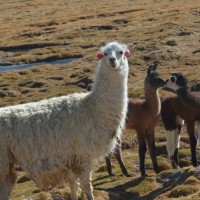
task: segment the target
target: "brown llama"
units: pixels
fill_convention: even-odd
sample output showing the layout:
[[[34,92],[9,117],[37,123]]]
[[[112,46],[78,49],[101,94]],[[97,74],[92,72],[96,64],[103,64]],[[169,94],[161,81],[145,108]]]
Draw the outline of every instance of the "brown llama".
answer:
[[[192,158],[192,166],[197,166],[198,165],[196,153],[197,137],[196,139],[195,127],[196,125],[197,136],[199,139],[200,129],[200,92],[191,92],[188,86],[188,82],[186,78],[183,74],[179,73],[173,73],[170,78],[166,82],[166,86],[176,92],[176,95],[165,98],[162,102],[161,117],[166,131],[167,147],[168,155],[170,163],[173,168],[179,168],[178,156],[178,152],[180,139],[181,128],[185,121],[187,125],[187,130],[189,137],[191,154]]]
[[[128,110],[126,123],[126,127],[129,129],[135,130],[137,134],[137,138],[139,146],[139,154],[140,166],[141,176],[147,176],[145,172],[145,155],[148,147],[151,159],[152,159],[153,167],[155,172],[158,173],[160,172],[157,162],[155,150],[156,149],[155,144],[155,128],[159,121],[160,112],[161,108],[161,103],[159,95],[158,89],[165,86],[165,82],[160,76],[158,72],[156,72],[158,62],[154,62],[154,64],[150,65],[147,70],[147,74],[144,81],[145,99],[129,99],[128,104]],[[111,163],[110,156],[107,156],[106,159],[107,170],[109,174],[112,174]],[[119,144],[115,152],[115,156],[117,156],[117,160],[122,160],[121,155],[121,149]],[[127,170],[122,170],[122,172],[127,172]],[[124,169],[124,167],[122,165],[121,169]]]
[[[130,177],[131,176],[128,172],[128,171],[125,166],[122,158],[121,144],[121,140],[119,139],[117,139],[117,143],[115,147],[115,149],[113,153],[120,166],[122,172],[126,177]],[[108,153],[106,157],[105,156],[106,165],[106,169],[109,175],[110,176],[114,176],[114,174],[112,172],[111,159],[112,153]]]

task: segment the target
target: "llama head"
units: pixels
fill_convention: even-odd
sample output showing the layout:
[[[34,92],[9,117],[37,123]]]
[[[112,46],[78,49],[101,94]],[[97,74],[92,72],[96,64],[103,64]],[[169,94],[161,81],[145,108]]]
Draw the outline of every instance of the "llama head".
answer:
[[[145,80],[148,81],[149,84],[156,89],[160,88],[165,86],[165,81],[161,78],[159,74],[156,70],[158,65],[158,62],[155,62],[149,66],[147,70],[147,74]]]
[[[101,52],[97,55],[98,59],[102,59],[101,62],[104,62],[104,65],[109,68],[112,69],[122,70],[123,68],[128,66],[127,62],[127,58],[126,57],[130,55],[130,51],[128,50],[126,45],[122,44],[120,44],[117,42],[111,42],[101,48]]]
[[[184,75],[180,73],[172,73],[169,79],[167,80],[166,81],[166,86],[171,89],[175,91],[176,91],[181,88],[186,88],[188,83],[188,81]]]

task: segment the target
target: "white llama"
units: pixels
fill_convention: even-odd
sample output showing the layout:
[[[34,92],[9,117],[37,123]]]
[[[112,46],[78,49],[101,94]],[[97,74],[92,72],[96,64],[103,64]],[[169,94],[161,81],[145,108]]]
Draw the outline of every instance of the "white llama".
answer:
[[[112,42],[101,48],[101,52],[98,56],[100,61],[93,89],[91,92],[87,93],[74,94],[66,96],[52,98],[47,100],[2,108],[0,108],[0,200],[7,200],[15,182],[16,176],[13,168],[14,164],[18,165],[26,172],[29,177],[33,179],[40,188],[44,189],[68,182],[70,186],[72,198],[74,200],[78,200],[77,189],[78,191],[78,181],[80,181],[80,185],[89,200],[94,200],[91,179],[93,164],[97,159],[113,149],[116,144],[116,138],[121,138],[122,130],[124,127],[127,108],[127,96],[128,62],[126,57],[130,53],[125,45],[120,44],[116,42]]]

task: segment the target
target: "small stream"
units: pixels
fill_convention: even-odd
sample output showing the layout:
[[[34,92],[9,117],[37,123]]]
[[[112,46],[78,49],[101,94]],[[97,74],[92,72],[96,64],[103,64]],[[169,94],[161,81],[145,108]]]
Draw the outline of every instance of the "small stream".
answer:
[[[0,72],[4,72],[8,71],[17,70],[27,69],[32,67],[34,66],[49,65],[61,65],[68,64],[76,60],[81,59],[79,58],[70,58],[68,59],[64,59],[52,61],[45,62],[41,62],[28,64],[12,65],[6,66],[1,66],[0,64]],[[0,61],[1,61],[4,59],[0,57]]]

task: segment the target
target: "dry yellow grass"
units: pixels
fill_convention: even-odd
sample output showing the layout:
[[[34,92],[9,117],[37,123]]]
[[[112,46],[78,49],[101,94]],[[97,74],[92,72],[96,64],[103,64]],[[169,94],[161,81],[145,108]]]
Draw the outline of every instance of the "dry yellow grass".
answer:
[[[4,57],[3,63],[28,63],[37,62],[47,59],[60,59],[68,57],[79,56],[83,58],[66,65],[35,67],[25,70],[0,73],[0,106],[11,105],[38,100],[55,96],[64,95],[74,92],[87,91],[83,86],[93,79],[97,62],[96,55],[100,46],[110,41],[116,40],[128,44],[132,54],[129,60],[130,65],[129,86],[129,97],[144,97],[143,82],[147,65],[156,60],[160,62],[158,70],[163,78],[167,78],[171,72],[180,71],[187,75],[189,82],[200,83],[200,50],[199,46],[200,8],[200,0],[191,1],[185,0],[168,0],[164,1],[158,0],[109,0],[93,1],[85,0],[10,0],[0,0],[0,57]],[[181,173],[173,171],[175,177],[183,177],[169,187],[158,184],[148,156],[147,157],[147,170],[151,177],[144,179],[139,178],[137,148],[135,132],[126,130],[124,134],[124,142],[129,145],[128,149],[123,151],[126,165],[133,177],[129,178],[122,176],[117,163],[113,158],[114,171],[117,177],[108,177],[105,171],[105,165],[103,159],[95,169],[93,183],[96,200],[105,199],[113,200],[132,199],[169,199],[175,197],[187,199],[200,198],[200,193],[195,189],[199,187],[199,181],[193,181],[194,187],[189,189],[195,174],[188,170],[181,169]],[[37,191],[33,182],[29,181],[24,183],[18,183],[11,196],[11,200],[19,200],[32,196],[36,200],[44,200],[58,196],[69,200],[69,193],[68,188],[57,188],[49,193]],[[190,166],[188,145],[187,139],[181,142],[181,166]],[[156,136],[157,145],[160,152],[165,152],[165,138],[161,122],[157,129]],[[172,172],[168,170],[169,164],[165,154],[160,154],[158,159],[165,178]],[[161,90],[160,92],[162,99],[171,93]],[[188,137],[184,129],[184,138]],[[81,191],[79,199],[83,199]],[[191,190],[195,194],[190,194]]]

